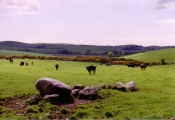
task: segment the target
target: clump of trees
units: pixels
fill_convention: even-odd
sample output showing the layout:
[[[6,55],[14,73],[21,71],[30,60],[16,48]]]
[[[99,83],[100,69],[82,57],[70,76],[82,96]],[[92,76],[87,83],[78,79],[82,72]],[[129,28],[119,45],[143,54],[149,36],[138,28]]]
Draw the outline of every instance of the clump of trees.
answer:
[[[112,52],[108,52],[108,58],[114,57],[114,54]]]

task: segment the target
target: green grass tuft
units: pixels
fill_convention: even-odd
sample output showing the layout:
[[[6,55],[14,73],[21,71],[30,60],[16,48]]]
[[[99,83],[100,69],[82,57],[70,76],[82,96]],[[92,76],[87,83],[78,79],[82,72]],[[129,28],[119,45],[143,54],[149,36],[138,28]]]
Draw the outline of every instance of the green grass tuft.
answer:
[[[66,108],[61,108],[60,112],[63,114],[69,114],[70,112],[70,110]]]

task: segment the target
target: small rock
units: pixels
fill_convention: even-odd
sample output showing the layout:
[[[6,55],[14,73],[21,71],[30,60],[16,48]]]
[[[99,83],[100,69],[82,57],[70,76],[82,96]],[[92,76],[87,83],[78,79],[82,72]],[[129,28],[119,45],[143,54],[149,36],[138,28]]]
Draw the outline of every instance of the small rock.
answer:
[[[42,96],[40,95],[35,95],[31,97],[26,100],[26,103],[33,104],[38,104],[40,100],[41,101],[42,100]]]
[[[72,95],[77,98],[80,90],[82,89],[73,89],[72,91]]]
[[[85,88],[86,87],[81,84],[78,84],[76,85],[72,88],[72,90],[75,89],[80,89],[81,90]]]
[[[139,90],[137,89],[135,83],[132,81],[131,81],[129,82],[125,85],[126,89],[131,91],[132,92]]]
[[[100,89],[105,89],[106,88],[105,83],[101,83],[103,84],[99,84],[97,87]]]
[[[120,82],[116,82],[115,86],[118,88],[116,88],[117,90],[126,91],[126,88],[124,84]]]
[[[169,119],[171,120],[175,120],[175,117],[171,118]]]
[[[46,95],[42,98],[45,100],[50,99],[52,99],[57,98],[55,99],[59,98],[59,95],[57,94],[53,94],[51,95]]]

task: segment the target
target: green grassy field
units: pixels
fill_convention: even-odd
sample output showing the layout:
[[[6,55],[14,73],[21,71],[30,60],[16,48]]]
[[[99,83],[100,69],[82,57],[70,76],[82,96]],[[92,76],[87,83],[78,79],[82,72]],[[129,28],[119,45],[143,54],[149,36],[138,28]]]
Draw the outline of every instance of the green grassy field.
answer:
[[[165,60],[165,62],[175,62],[175,48],[171,48],[167,49],[159,50],[148,52],[136,54],[125,56],[123,57],[125,58],[129,58],[137,60],[139,60],[147,62],[160,62],[160,61],[163,57]]]
[[[81,105],[76,107],[67,118],[88,119],[169,119],[175,116],[175,73],[175,65],[166,65],[146,67],[148,68],[144,71],[141,71],[140,68],[129,68],[125,66],[116,65],[112,66],[99,65],[96,63],[63,61],[43,60],[16,59],[14,59],[14,63],[10,64],[8,60],[0,59],[1,66],[0,73],[0,99],[11,98],[15,96],[20,96],[38,94],[38,92],[35,87],[35,83],[39,78],[43,77],[47,77],[56,79],[61,81],[67,84],[71,87],[77,84],[90,85],[97,85],[101,83],[105,83],[106,85],[113,84],[117,82],[122,82],[125,84],[130,81],[134,81],[139,89],[139,91],[135,92],[123,92],[115,90],[107,89],[100,90],[99,94],[107,97],[104,99],[97,99],[94,103],[87,105]],[[11,112],[5,112],[2,115],[0,111],[0,119],[12,119],[18,118],[20,117],[13,114]],[[85,67],[89,65],[98,65],[96,75],[89,75]],[[30,116],[39,116],[40,119],[47,119],[48,111],[44,111],[41,113],[30,113]],[[30,66],[19,66],[20,61],[28,62]],[[55,70],[54,66],[57,62],[60,66],[58,71]],[[30,65],[31,61],[34,61],[34,66]],[[26,118],[21,116],[20,118]],[[1,105],[0,109],[2,109]]]

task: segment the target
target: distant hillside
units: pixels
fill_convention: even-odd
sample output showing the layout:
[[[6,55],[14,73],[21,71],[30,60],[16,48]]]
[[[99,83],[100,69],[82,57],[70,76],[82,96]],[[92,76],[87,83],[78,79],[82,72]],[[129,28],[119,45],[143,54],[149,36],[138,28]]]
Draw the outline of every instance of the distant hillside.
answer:
[[[167,48],[169,49],[158,50],[147,52],[135,54],[126,56],[123,57],[125,58],[129,58],[137,60],[139,60],[147,62],[160,62],[160,61],[163,57],[165,60],[165,62],[175,62],[175,48]]]
[[[56,44],[44,43],[32,44],[19,42],[13,41],[3,41],[1,42],[0,43],[0,50],[4,50],[21,51],[30,52],[34,53],[51,54],[58,55],[56,54],[67,55],[100,55],[107,56],[107,54],[109,51],[113,52],[115,56],[123,56],[137,53],[141,53],[154,50],[158,50],[168,48],[175,48],[175,46],[151,46],[145,47],[138,45],[129,45],[111,46],[103,46],[87,45],[83,45],[65,44]]]
[[[48,56],[50,55],[38,53],[26,52],[19,51],[5,50],[0,50],[0,55],[7,56],[21,56],[25,55],[38,56]]]

